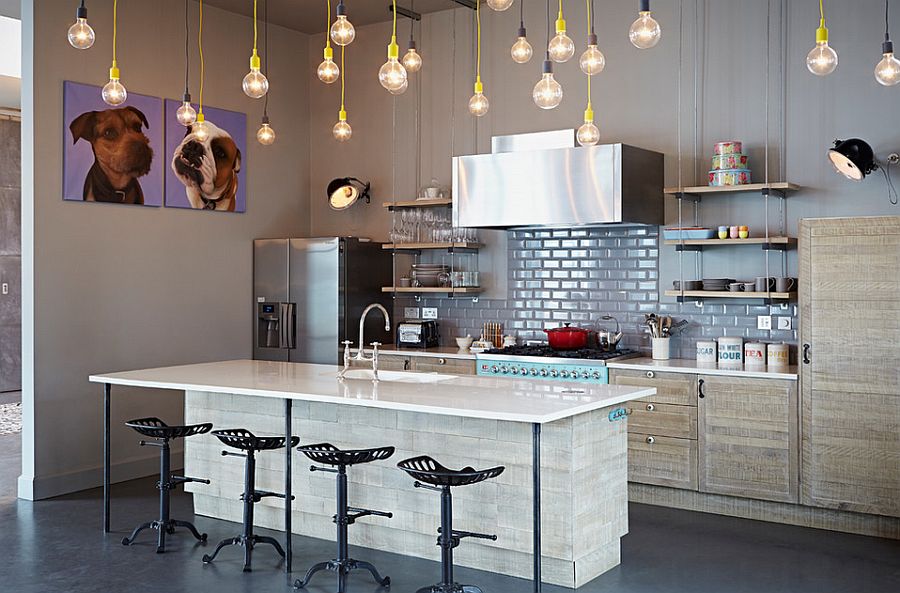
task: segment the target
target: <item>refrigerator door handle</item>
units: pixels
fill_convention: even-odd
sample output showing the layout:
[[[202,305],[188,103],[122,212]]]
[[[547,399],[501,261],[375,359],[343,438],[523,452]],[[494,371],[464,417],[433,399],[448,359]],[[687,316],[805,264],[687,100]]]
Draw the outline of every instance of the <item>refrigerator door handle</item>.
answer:
[[[295,334],[296,330],[295,313],[295,303],[280,303],[281,322],[280,327],[280,347],[284,349],[293,349],[295,346]]]

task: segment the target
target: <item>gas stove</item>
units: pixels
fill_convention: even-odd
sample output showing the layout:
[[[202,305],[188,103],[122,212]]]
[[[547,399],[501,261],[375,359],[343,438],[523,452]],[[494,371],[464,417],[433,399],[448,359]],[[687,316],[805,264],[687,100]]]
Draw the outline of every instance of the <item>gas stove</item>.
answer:
[[[546,345],[536,345],[516,346],[489,350],[477,355],[477,374],[483,376],[506,376],[555,381],[571,381],[604,384],[608,383],[607,361],[639,357],[640,353],[633,350],[619,350],[611,352],[595,349],[584,349],[565,351],[555,350]]]

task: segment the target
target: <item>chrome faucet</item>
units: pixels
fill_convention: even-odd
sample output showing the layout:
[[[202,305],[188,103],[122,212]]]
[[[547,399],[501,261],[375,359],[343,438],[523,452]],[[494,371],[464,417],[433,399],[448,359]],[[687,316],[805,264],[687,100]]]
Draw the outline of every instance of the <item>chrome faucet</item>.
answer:
[[[379,342],[374,342],[370,344],[373,348],[373,353],[371,357],[364,356],[364,327],[366,318],[369,312],[374,309],[379,309],[383,315],[385,322],[385,331],[390,332],[391,328],[389,314],[385,307],[378,303],[374,303],[367,306],[362,313],[359,324],[359,334],[358,351],[356,355],[353,359],[361,361],[371,361],[373,370],[374,381],[378,382],[378,349],[382,344]],[[351,342],[344,340],[344,367],[340,374],[341,379],[350,367],[351,358],[349,349]]]

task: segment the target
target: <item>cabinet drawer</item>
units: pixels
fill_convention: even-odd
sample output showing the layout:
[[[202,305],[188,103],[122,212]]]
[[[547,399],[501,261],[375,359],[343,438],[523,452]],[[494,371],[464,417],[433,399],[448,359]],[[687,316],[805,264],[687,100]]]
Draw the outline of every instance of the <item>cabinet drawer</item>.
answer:
[[[698,490],[698,452],[697,441],[687,439],[635,433],[628,433],[628,480],[634,482],[693,490]]]
[[[628,420],[628,431],[640,434],[651,434],[668,437],[675,437],[689,439],[697,439],[697,408],[691,406],[664,404],[654,402],[634,401],[631,408],[631,413]]]
[[[379,353],[379,370],[400,371],[407,371],[411,370],[411,358],[408,356],[400,356],[384,354]]]
[[[692,374],[622,369],[609,369],[610,384],[646,387],[653,387],[657,389],[657,394],[644,399],[658,403],[691,406],[697,406],[697,376]]]
[[[414,357],[412,361],[412,370],[419,372],[433,372],[460,375],[476,375],[476,364],[474,360],[444,358],[426,357]]]

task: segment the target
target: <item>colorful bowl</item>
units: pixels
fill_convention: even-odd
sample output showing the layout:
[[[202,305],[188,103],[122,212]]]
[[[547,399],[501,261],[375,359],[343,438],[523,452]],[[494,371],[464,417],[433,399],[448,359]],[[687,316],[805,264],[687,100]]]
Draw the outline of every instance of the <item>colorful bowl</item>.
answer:
[[[714,170],[741,169],[748,169],[748,156],[743,154],[724,154],[712,157],[711,169]]]
[[[742,154],[742,143],[738,141],[724,141],[714,144],[714,155],[738,154]]]
[[[751,171],[746,169],[732,169],[730,170],[714,170],[709,172],[708,185],[717,187],[751,184]]]

